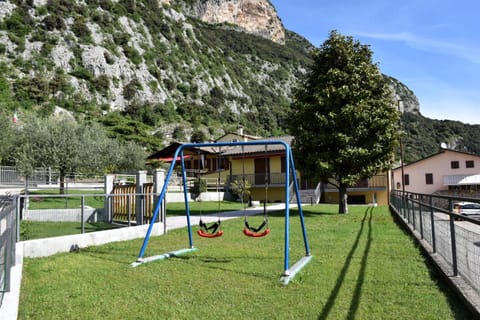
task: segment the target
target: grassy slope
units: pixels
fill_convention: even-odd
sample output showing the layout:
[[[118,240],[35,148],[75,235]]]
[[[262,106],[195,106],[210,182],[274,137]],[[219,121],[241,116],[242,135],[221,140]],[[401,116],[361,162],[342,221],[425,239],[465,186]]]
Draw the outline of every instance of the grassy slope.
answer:
[[[271,235],[258,239],[245,238],[241,232],[241,220],[223,221],[225,236],[215,239],[195,238],[195,244],[200,250],[182,257],[149,264],[133,269],[128,266],[136,258],[142,239],[83,249],[78,253],[63,254],[41,259],[25,259],[20,308],[20,319],[190,319],[214,317],[220,319],[454,319],[468,318],[463,307],[439,281],[435,273],[426,266],[425,259],[410,238],[395,225],[386,207],[378,207],[371,214],[365,206],[350,207],[351,215],[335,215],[336,206],[321,205],[305,208],[306,222],[311,247],[314,258],[286,288],[278,283],[283,267],[283,217],[270,215]],[[187,246],[187,234],[183,228],[151,240],[146,256],[162,253]],[[291,264],[304,254],[298,219],[291,217]]]

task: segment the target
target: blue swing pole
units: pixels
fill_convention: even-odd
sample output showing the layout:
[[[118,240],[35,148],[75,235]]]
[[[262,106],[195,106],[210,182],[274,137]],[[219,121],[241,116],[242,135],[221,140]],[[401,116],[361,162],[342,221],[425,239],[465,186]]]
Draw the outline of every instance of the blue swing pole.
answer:
[[[135,267],[145,262],[160,260],[192,251],[197,250],[193,246],[190,217],[190,211],[188,203],[188,197],[186,193],[186,174],[184,164],[184,157],[183,150],[186,148],[234,146],[255,145],[283,145],[285,149],[286,162],[285,195],[285,240],[284,263],[284,271],[281,277],[281,282],[286,285],[312,258],[309,247],[306,232],[298,185],[291,148],[286,142],[278,140],[262,140],[260,141],[236,142],[202,143],[190,144],[184,144],[178,147],[176,151],[170,167],[166,177],[164,185],[158,198],[156,207],[136,262],[131,265]],[[158,215],[161,202],[165,196],[168,183],[170,180],[178,155],[181,154],[183,182],[184,186],[184,195],[186,206],[190,248],[182,249],[164,254],[143,259],[144,254],[150,238],[154,223]],[[290,211],[289,207],[290,197],[289,189],[290,175],[290,170],[292,170],[292,176],[294,180],[294,184],[304,240],[306,255],[297,262],[289,269],[289,245]]]
[[[181,155],[182,176],[182,177],[184,193],[184,197],[186,213],[187,223],[188,232],[189,240],[189,244],[190,248],[193,248],[193,240],[190,215],[190,210],[188,198],[186,180],[187,182],[186,172],[184,162],[184,153],[182,148]]]
[[[301,199],[299,190],[298,181],[296,174],[296,171],[293,159],[293,157],[291,149],[289,150],[290,154],[291,168],[293,175],[293,177],[294,189],[296,193],[297,203],[301,225],[303,236],[306,254],[306,256],[310,256],[310,250],[307,236],[304,218],[303,209],[301,203]]]
[[[157,201],[153,215],[141,248],[136,261],[130,265],[133,267],[136,267],[144,263],[153,261],[158,260],[162,260],[166,258],[176,256],[188,252],[196,250],[196,248],[194,248],[190,242],[190,248],[175,251],[165,254],[150,257],[146,259],[143,258],[146,248],[150,239],[151,233],[153,229],[154,224],[157,218],[161,204],[166,194],[168,183],[170,181],[176,162],[176,160],[182,151],[182,161],[183,159],[183,144],[177,148],[174,156],[166,177],[160,194]],[[187,223],[190,223],[189,218],[187,218]],[[166,223],[166,221],[163,222]]]
[[[295,168],[293,159],[293,155],[290,147],[288,147],[286,159],[286,171],[287,173],[286,177],[287,185],[289,185],[288,181],[289,171],[289,163],[291,168],[293,181],[297,199],[297,203],[302,230],[306,254],[289,269],[288,256],[288,249],[289,249],[287,240],[286,239],[285,257],[286,255],[285,264],[285,270],[280,279],[282,284],[287,285],[304,266],[311,261],[312,257],[309,247],[306,231],[304,220],[303,211],[301,204],[301,200],[299,190],[298,181]],[[289,205],[289,191],[287,186],[286,189],[286,199],[288,199],[288,202],[286,202],[287,208]],[[288,220],[287,209],[286,211],[286,234],[288,228],[287,221]],[[287,233],[285,238],[288,239]]]
[[[290,203],[289,181],[290,175],[290,163],[289,159],[291,154],[288,152],[289,146],[285,144],[286,160],[285,158],[286,163],[285,186],[285,222],[284,233],[285,231],[284,240],[285,241],[284,248],[284,271],[283,276],[289,276],[289,240],[290,210],[289,211]]]

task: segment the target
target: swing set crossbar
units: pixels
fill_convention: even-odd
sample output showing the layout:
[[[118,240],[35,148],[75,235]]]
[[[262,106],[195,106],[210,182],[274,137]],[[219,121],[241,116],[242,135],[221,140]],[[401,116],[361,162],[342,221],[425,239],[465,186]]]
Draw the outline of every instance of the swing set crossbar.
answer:
[[[162,260],[173,257],[196,250],[193,245],[192,229],[188,199],[186,181],[186,173],[184,159],[184,150],[190,148],[212,147],[235,146],[276,145],[282,145],[285,150],[286,164],[285,187],[285,231],[284,262],[284,272],[281,277],[281,282],[287,284],[312,258],[308,242],[301,203],[298,182],[291,149],[289,145],[284,141],[280,140],[254,140],[256,141],[236,142],[194,143],[180,145],[175,152],[161,191],[158,196],[155,208],[141,248],[136,262],[132,263],[132,268],[145,263],[158,260]],[[143,258],[147,246],[149,241],[154,224],[157,219],[163,199],[165,198],[168,184],[172,175],[178,158],[181,162],[184,194],[188,234],[189,238],[189,248],[183,249],[152,257]],[[295,190],[305,250],[305,256],[290,268],[289,266],[290,230],[290,213],[289,209],[290,197],[290,173],[292,176],[292,182]]]

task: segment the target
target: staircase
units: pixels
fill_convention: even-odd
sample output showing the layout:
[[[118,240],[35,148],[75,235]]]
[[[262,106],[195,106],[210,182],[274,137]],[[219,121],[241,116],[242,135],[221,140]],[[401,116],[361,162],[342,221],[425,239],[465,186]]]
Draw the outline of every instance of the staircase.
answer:
[[[300,202],[303,203],[312,204],[310,203],[317,204],[320,199],[320,194],[318,190],[316,190],[320,188],[317,187],[317,189],[311,189],[299,190],[300,196]],[[290,187],[290,203],[297,203],[297,196],[295,192],[293,192],[293,189],[291,185]]]

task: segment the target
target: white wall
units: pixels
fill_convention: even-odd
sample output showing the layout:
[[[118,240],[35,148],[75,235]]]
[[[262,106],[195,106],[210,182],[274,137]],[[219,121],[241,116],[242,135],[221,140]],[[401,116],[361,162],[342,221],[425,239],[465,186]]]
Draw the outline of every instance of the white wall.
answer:
[[[404,166],[404,174],[409,176],[409,185],[405,185],[405,191],[430,194],[440,190],[448,190],[448,185],[444,185],[444,176],[451,175],[471,175],[480,174],[480,157],[475,155],[447,150],[443,150],[443,152],[413,163]],[[401,183],[401,168],[397,168],[393,170],[393,190],[402,190]],[[426,184],[426,173],[433,173],[433,184]],[[451,169],[451,161],[459,161],[459,169]],[[466,168],[465,162],[469,160],[474,161],[474,168]]]

